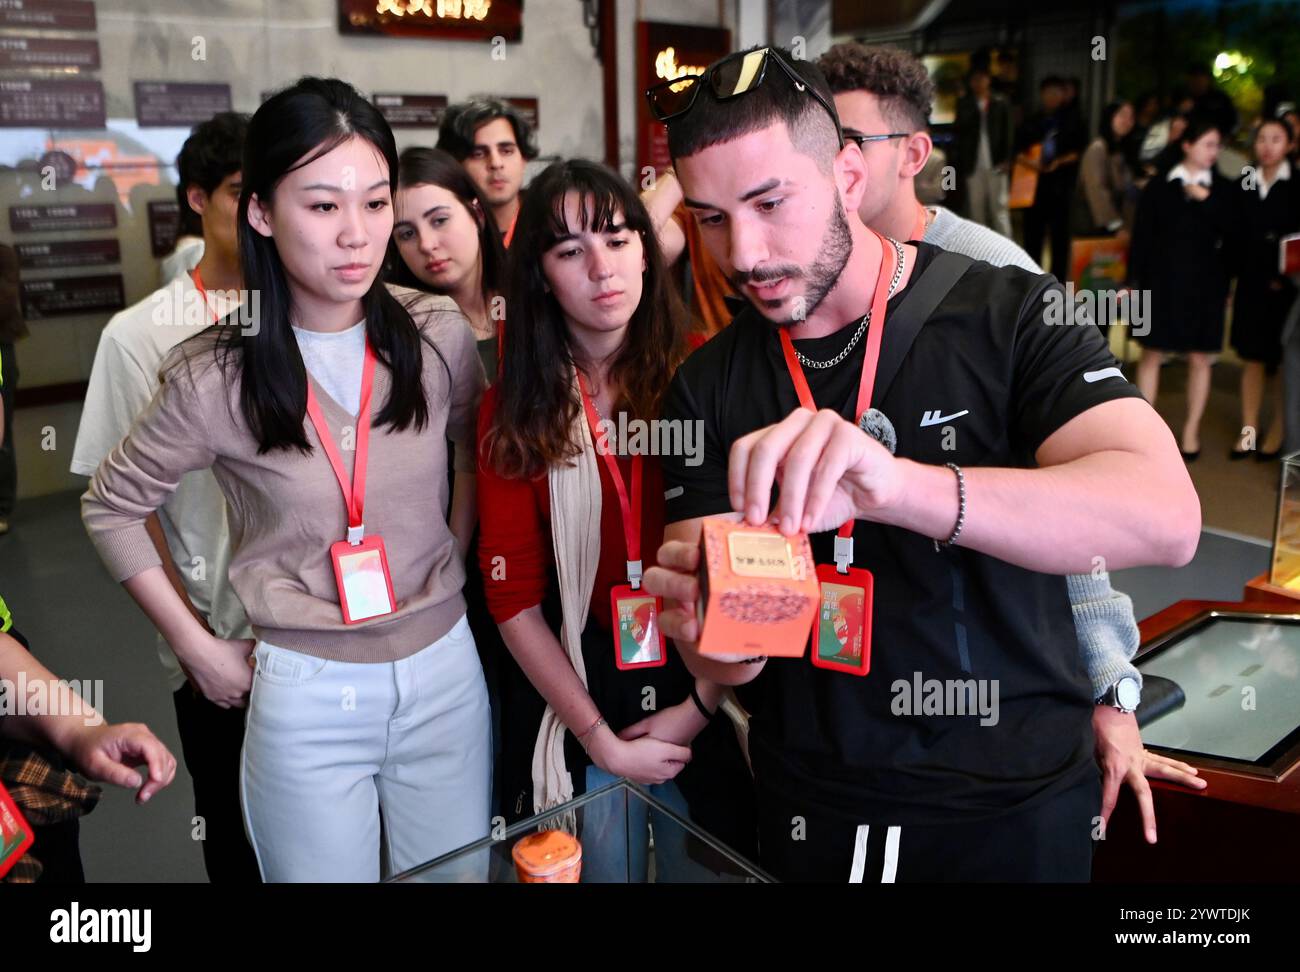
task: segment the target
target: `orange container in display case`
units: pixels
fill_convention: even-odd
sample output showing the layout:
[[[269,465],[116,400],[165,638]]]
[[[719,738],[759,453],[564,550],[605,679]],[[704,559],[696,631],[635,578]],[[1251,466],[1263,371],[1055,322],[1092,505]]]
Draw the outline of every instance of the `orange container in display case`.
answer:
[[[579,883],[582,863],[582,848],[580,842],[573,836],[561,830],[544,830],[524,837],[513,846],[512,853],[520,883]]]
[[[772,878],[736,852],[639,786],[622,778],[500,830],[495,826],[489,835],[387,879],[391,883],[624,883],[769,883]],[[628,834],[647,834],[647,822],[653,827],[655,850],[638,858]],[[657,848],[680,847],[682,851],[660,861]]]

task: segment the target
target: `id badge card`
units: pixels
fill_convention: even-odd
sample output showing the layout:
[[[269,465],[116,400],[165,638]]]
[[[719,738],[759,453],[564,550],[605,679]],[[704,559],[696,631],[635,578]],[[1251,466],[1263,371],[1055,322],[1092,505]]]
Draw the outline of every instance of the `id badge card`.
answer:
[[[383,539],[377,535],[368,535],[355,545],[343,539],[331,545],[330,551],[345,623],[354,624],[394,612],[396,604]]]
[[[34,842],[34,831],[22,815],[3,784],[0,784],[0,877],[4,876],[25,854]]]
[[[811,660],[815,666],[861,676],[868,674],[870,662],[873,592],[873,576],[864,568],[850,567],[847,574],[839,572],[833,564],[819,564],[816,571],[820,588],[818,609],[813,628]]]
[[[616,665],[621,670],[657,667],[666,664],[667,658],[664,635],[659,622],[661,600],[641,590],[633,590],[629,584],[614,586],[611,592],[611,611]]]

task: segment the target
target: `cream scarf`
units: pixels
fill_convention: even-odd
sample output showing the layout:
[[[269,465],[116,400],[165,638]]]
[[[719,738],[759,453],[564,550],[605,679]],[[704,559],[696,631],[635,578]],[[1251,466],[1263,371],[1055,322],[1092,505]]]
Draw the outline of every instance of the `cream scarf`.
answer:
[[[600,557],[602,494],[596,452],[584,411],[579,408],[570,431],[571,441],[578,441],[582,449],[572,462],[555,464],[548,469],[552,541],[559,583],[562,613],[561,643],[584,688],[588,687],[580,635],[585,627]],[[574,786],[563,755],[565,726],[549,703],[544,710],[533,754],[532,769],[535,814],[573,800]],[[728,688],[721,707],[733,723],[744,758],[748,764],[748,715]],[[576,821],[570,813],[569,819],[551,823],[575,833]],[[570,381],[573,395],[580,396],[575,370]]]
[[[602,504],[598,459],[583,408],[578,409],[570,432],[571,440],[581,443],[581,451],[572,462],[553,464],[548,471],[552,541],[559,583],[562,614],[561,644],[585,689],[587,680],[580,636],[585,626],[600,556],[600,531]],[[540,812],[573,799],[574,786],[563,755],[565,727],[549,703],[543,714],[533,756],[534,812]],[[579,397],[576,370],[571,377],[572,395]]]

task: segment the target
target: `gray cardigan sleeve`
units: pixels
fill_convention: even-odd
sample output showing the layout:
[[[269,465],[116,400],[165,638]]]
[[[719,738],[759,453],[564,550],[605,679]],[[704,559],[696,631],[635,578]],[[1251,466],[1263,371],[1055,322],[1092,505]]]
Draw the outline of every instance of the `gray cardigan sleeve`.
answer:
[[[1131,676],[1142,682],[1141,674],[1131,662],[1139,646],[1139,634],[1131,599],[1126,595],[1113,589],[1107,571],[1067,576],[1067,586],[1075,624],[1079,650],[1092,684],[1093,699],[1098,698],[1123,675]]]

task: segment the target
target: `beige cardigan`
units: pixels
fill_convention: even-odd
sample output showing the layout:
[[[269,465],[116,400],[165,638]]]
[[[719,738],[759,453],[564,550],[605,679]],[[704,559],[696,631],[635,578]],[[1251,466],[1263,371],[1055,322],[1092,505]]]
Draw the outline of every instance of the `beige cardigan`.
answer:
[[[232,358],[231,383],[212,357],[210,332],[177,346],[163,364],[164,382],[127,437],[103,460],[82,500],[83,521],[112,578],[120,582],[161,563],[144,524],[147,516],[161,505],[187,471],[211,467],[227,501],[233,550],[228,576],[259,639],[310,655],[348,662],[387,662],[410,656],[445,635],[465,612],[463,564],[448,525],[447,438],[456,442],[456,470],[473,471],[475,416],[486,381],[469,324],[450,299],[389,287],[411,310],[425,339],[423,379],[431,419],[421,432],[372,425],[364,517],[367,534],[384,537],[398,611],[351,627],[343,622],[329,548],[346,534],[347,518],[341,490],[311,422],[303,420],[312,455],[284,449],[261,455],[240,409],[236,362]],[[340,430],[356,421],[313,381],[313,387],[350,473],[354,452],[342,447]],[[371,414],[376,416],[388,398],[392,374],[381,363],[376,370]]]
[[[1122,154],[1110,152],[1104,139],[1097,138],[1088,146],[1080,162],[1073,230],[1076,235],[1088,235],[1117,221],[1122,221],[1121,228],[1131,230],[1134,213],[1132,203],[1127,201],[1128,190],[1134,181]]]

